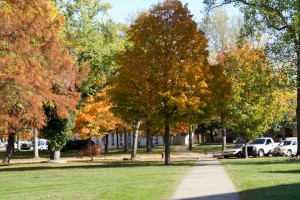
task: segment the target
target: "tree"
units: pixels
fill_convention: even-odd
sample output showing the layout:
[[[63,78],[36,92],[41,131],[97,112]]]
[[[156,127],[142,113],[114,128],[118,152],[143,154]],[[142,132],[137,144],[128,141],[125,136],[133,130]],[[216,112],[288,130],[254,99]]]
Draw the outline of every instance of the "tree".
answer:
[[[34,1],[26,0],[15,1],[9,0],[1,0],[0,13],[1,17],[0,22],[1,29],[0,38],[0,119],[8,123],[9,144],[7,147],[3,162],[8,164],[12,152],[15,135],[25,127],[41,128],[46,122],[46,116],[43,109],[45,103],[54,104],[57,108],[57,114],[62,118],[67,118],[70,110],[75,109],[80,96],[75,90],[75,86],[79,84],[78,70],[68,53],[64,48],[62,44],[62,37],[61,33],[63,24],[63,18],[58,12],[53,2],[41,0]]]
[[[71,111],[69,118],[64,118],[62,119],[58,116],[56,108],[49,105],[44,105],[45,115],[46,113],[47,119],[47,125],[43,127],[40,131],[40,135],[44,138],[49,140],[50,150],[50,160],[57,161],[61,160],[60,159],[60,151],[64,146],[69,139],[71,138],[72,134],[71,130],[75,127],[75,120],[76,116],[75,111]]]
[[[296,114],[295,110],[296,106],[296,93],[295,91],[291,91],[287,88],[278,88],[275,92],[274,94],[276,98],[274,103],[276,108],[277,108],[273,114],[273,118],[271,126],[271,130],[274,131],[279,131],[281,127],[288,128],[295,128],[296,126]]]
[[[114,61],[115,54],[116,54],[124,49],[125,40],[122,33],[126,27],[124,25],[115,23],[106,15],[110,5],[101,1],[87,0],[74,0],[76,1],[68,0],[57,0],[60,10],[66,18],[66,23],[65,32],[67,40],[67,46],[79,65],[81,66],[87,63],[90,68],[90,72],[85,80],[83,85],[80,89],[83,99],[82,106],[84,106],[84,101],[92,96],[96,96],[93,98],[98,98],[96,93],[99,93],[108,85],[107,78],[114,75],[118,67]],[[108,142],[106,142],[105,149],[107,152]],[[106,19],[100,17],[105,15]],[[94,135],[98,135],[101,133],[95,133]]]
[[[211,62],[218,63],[217,57],[225,52],[231,46],[236,44],[239,38],[239,33],[242,27],[242,21],[238,18],[229,15],[226,10],[222,7],[213,10],[205,16],[199,24],[200,28],[204,31],[206,36],[209,40],[208,44],[209,48]]]
[[[167,0],[154,6],[146,13],[142,13],[131,26],[128,32],[129,41],[133,44],[132,48],[121,54],[117,62],[120,66],[119,73],[112,83],[112,89],[110,93],[116,110],[124,120],[129,114],[133,122],[149,118],[163,125],[164,129],[165,153],[165,165],[170,165],[170,126],[175,125],[174,123],[184,121],[189,113],[200,114],[204,113],[202,109],[206,105],[205,100],[206,96],[210,93],[208,85],[205,81],[209,74],[207,58],[208,54],[206,50],[207,42],[203,32],[197,29],[197,24],[192,20],[192,16],[186,6],[182,6],[181,2],[177,0]]]
[[[219,76],[219,78],[215,78],[216,81],[221,80],[216,85],[215,91],[219,91],[216,93],[220,96],[216,98],[212,107],[215,111],[215,115],[212,115],[212,119],[220,121],[220,127],[222,131],[222,150],[226,150],[226,138],[227,134],[226,125],[227,127],[226,118],[227,116],[226,109],[228,102],[232,97],[231,85],[230,80],[226,80],[225,76],[226,72],[222,66],[218,65],[219,59],[230,47],[238,42],[238,38],[240,30],[242,26],[241,20],[233,17],[228,14],[224,8],[218,8],[209,13],[207,13],[208,15],[204,17],[200,24],[201,29],[205,32],[206,36],[209,40],[210,62],[217,64],[214,71],[213,71],[215,75]]]
[[[215,0],[205,0],[204,2],[208,5],[208,9],[210,9],[217,5],[234,3],[237,6],[241,6],[244,16],[245,22],[244,31],[245,35],[249,35],[252,36],[257,34],[261,35],[266,30],[272,37],[273,44],[271,46],[275,56],[270,55],[274,60],[278,59],[285,63],[292,75],[296,77],[295,81],[297,90],[297,107],[296,111],[298,144],[298,149],[300,149],[300,30],[299,16],[300,14],[300,1],[298,0],[293,1],[285,0],[280,1],[274,0],[267,1],[265,0],[223,0],[219,1]],[[300,152],[297,152],[297,156],[299,156]]]
[[[76,126],[72,133],[79,134],[79,138],[88,138],[90,141],[92,137],[98,138],[108,134],[108,132],[116,128],[117,124],[122,122],[110,111],[111,105],[109,101],[109,98],[106,93],[106,88],[99,93],[86,99],[86,100],[80,111],[78,111],[76,121]],[[108,143],[108,141],[105,142]]]
[[[123,34],[125,27],[124,25],[115,23],[106,15],[110,5],[101,1],[89,0],[57,0],[60,10],[66,18],[66,24],[65,31],[67,42],[67,46],[73,56],[76,60],[78,65],[82,66],[83,64],[88,63],[90,68],[90,72],[83,85],[81,91],[83,98],[94,95],[102,90],[107,84],[107,77],[113,76],[118,68],[114,60],[115,55],[124,49],[125,41]],[[100,16],[106,16],[106,20],[105,18]]]
[[[224,55],[222,62],[221,62],[232,81],[232,85],[234,93],[229,105],[228,106],[228,117],[230,120],[232,131],[244,137],[245,141],[253,139],[259,136],[270,128],[271,123],[274,111],[277,110],[274,103],[275,97],[274,98],[276,76],[272,72],[271,66],[266,58],[265,52],[259,48],[253,48],[250,44],[246,44],[241,47],[233,47],[226,53]]]

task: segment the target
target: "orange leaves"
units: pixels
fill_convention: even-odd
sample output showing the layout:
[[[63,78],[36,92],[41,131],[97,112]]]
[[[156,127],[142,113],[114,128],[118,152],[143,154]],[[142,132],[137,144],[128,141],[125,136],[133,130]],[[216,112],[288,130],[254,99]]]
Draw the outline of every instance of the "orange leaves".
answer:
[[[117,62],[120,66],[119,73],[112,81],[112,89],[110,92],[114,106],[114,110],[125,120],[137,120],[141,119],[159,124],[166,123],[173,124],[179,121],[187,121],[191,118],[197,118],[197,115],[203,114],[203,109],[207,106],[208,95],[211,94],[208,77],[211,77],[207,61],[208,53],[206,49],[207,45],[207,40],[202,31],[198,30],[196,22],[192,20],[192,16],[186,7],[182,5],[180,1],[176,0],[169,0],[158,4],[150,9],[148,13],[141,14],[128,30],[129,40],[134,46],[118,57]]]
[[[109,131],[115,128],[116,124],[120,123],[120,120],[114,116],[112,112],[110,112],[111,105],[107,96],[106,95],[106,91],[105,89],[101,92],[92,97],[88,98],[84,105],[80,111],[78,111],[76,122],[76,126],[73,132],[75,133],[79,133],[81,138],[99,137],[103,135],[104,133]]]
[[[56,8],[54,2],[42,0],[34,0],[36,1],[25,0],[13,1],[5,0],[1,2],[0,13],[0,25],[1,29],[0,36],[0,74],[1,78],[0,85],[1,89],[0,94],[0,118],[4,119],[4,116],[9,115],[12,120],[8,121],[19,126],[26,123],[38,127],[44,126],[46,119],[43,108],[43,104],[50,104],[56,107],[59,117],[63,118],[67,118],[70,110],[74,110],[80,97],[79,93],[75,91],[76,84],[82,81],[83,76],[78,76],[79,72],[75,66],[73,60],[63,46],[62,29],[64,20]],[[22,105],[22,113],[17,109],[17,105]]]

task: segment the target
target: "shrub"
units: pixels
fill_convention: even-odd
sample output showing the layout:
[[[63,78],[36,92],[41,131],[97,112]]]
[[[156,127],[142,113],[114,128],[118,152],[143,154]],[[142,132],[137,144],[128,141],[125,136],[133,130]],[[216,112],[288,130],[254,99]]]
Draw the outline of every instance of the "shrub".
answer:
[[[87,148],[83,150],[80,150],[78,154],[78,157],[82,158],[85,157],[91,157],[91,161],[93,161],[93,157],[95,156],[99,156],[100,154],[100,146],[98,145],[95,145],[91,146],[87,146]]]

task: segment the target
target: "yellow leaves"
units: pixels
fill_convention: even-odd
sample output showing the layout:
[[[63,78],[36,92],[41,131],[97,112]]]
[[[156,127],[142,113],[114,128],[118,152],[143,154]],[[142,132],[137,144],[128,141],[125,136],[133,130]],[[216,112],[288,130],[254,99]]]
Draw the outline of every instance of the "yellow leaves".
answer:
[[[177,0],[172,0],[159,3],[151,9],[148,14],[141,14],[129,29],[128,33],[130,42],[134,45],[128,50],[118,57],[117,62],[120,66],[119,73],[111,82],[113,87],[110,93],[115,106],[114,110],[126,120],[132,120],[132,118],[142,119],[146,121],[156,122],[167,121],[174,124],[177,120],[185,120],[189,117],[193,118],[195,114],[203,113],[203,110],[207,104],[208,96],[214,92],[210,90],[210,85],[212,77],[207,61],[208,53],[206,49],[207,45],[207,40],[203,32],[197,29],[196,22],[192,20],[192,17],[186,7],[182,6],[181,2]]]
[[[296,115],[296,92],[287,91],[278,89],[274,92],[275,100],[272,105],[276,108],[272,114],[274,119],[279,120],[277,121],[284,120],[282,121],[287,120],[292,121],[293,119]],[[285,117],[285,119],[282,118]]]

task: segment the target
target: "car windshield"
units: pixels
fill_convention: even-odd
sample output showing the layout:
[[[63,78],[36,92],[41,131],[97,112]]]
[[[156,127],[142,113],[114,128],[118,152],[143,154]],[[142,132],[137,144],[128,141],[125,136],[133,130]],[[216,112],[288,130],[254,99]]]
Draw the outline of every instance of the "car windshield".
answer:
[[[291,145],[291,142],[293,141],[285,141],[284,140],[283,145]]]
[[[265,143],[265,139],[257,139],[253,141],[249,144],[264,144]]]
[[[232,149],[238,148],[242,148],[243,146],[243,144],[235,144],[233,147],[232,145]]]

